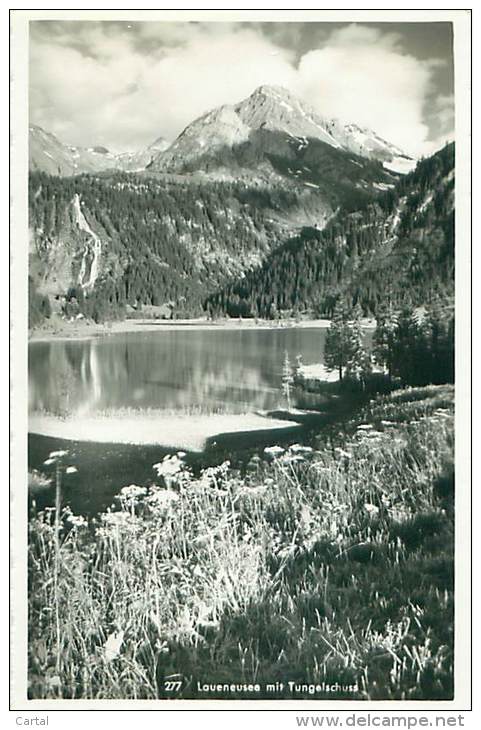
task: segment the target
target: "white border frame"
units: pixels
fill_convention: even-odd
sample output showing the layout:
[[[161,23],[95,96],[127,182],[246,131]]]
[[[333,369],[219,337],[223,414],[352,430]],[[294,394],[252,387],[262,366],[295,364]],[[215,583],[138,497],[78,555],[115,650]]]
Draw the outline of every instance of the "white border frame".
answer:
[[[105,10],[12,10],[11,23],[11,283],[11,392],[12,396],[11,441],[11,708],[17,710],[45,711],[70,710],[294,710],[299,713],[320,712],[375,712],[419,710],[470,710],[471,662],[471,567],[470,557],[471,535],[471,363],[467,354],[471,352],[471,21],[470,10],[290,10]],[[430,22],[453,22],[454,43],[456,107],[456,313],[456,539],[455,583],[456,609],[455,632],[455,697],[451,702],[394,701],[256,700],[158,700],[154,701],[64,700],[27,700],[27,585],[26,581],[27,461],[27,294],[28,244],[28,21],[42,19],[75,20],[197,20],[222,21],[253,20],[259,21]]]

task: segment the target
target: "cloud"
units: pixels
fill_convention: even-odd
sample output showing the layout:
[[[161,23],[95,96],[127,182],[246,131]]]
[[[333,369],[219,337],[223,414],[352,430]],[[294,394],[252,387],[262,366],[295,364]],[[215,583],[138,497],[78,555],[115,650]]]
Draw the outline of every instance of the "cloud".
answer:
[[[432,144],[432,133],[426,113],[426,102],[435,92],[433,81],[438,61],[417,59],[403,50],[401,36],[366,25],[351,25],[317,33],[316,46],[299,57],[298,49],[279,43],[275,33],[262,31],[261,26],[236,23],[113,23],[39,22],[31,24],[31,83],[30,106],[32,120],[69,143],[85,145],[102,144],[115,150],[136,149],[148,144],[160,135],[172,140],[196,117],[218,105],[233,103],[247,96],[260,84],[283,85],[315,107],[320,114],[367,126],[412,154],[420,154]],[[436,105],[438,122],[442,115],[444,127],[435,131],[444,133],[449,125],[449,97],[441,95],[430,104]],[[299,37],[299,29],[291,38]]]
[[[400,45],[400,37],[393,33],[383,33],[375,28],[357,25],[351,25],[333,33],[324,47],[307,53],[302,58],[299,65],[299,87],[303,96],[310,99],[320,114],[337,117],[345,122],[354,122],[373,129],[381,136],[412,154],[420,154],[430,131],[423,114],[424,101],[431,88],[433,74],[438,62],[429,60],[423,61],[404,53]]]

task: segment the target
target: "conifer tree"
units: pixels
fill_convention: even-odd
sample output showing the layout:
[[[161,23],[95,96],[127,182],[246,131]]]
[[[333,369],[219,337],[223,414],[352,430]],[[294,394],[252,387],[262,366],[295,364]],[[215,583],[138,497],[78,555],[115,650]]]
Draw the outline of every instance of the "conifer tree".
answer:
[[[418,317],[411,307],[406,306],[401,311],[398,317],[396,328],[394,332],[393,344],[392,373],[400,378],[403,384],[418,385],[423,384],[423,379],[421,371],[423,367],[422,358],[426,355],[424,345],[423,339]]]
[[[342,380],[345,374],[359,379],[365,371],[370,369],[370,361],[364,349],[362,342],[362,334],[359,308],[352,314],[343,301],[339,300],[336,304],[330,326],[326,336],[324,355],[325,366],[329,369],[337,369],[339,374],[339,380]]]
[[[293,376],[292,369],[289,357],[287,350],[285,352],[283,368],[282,377],[282,391],[286,398],[288,410],[292,409],[291,408],[291,389],[293,382]]]
[[[379,309],[376,321],[376,329],[373,336],[373,355],[375,362],[386,370],[389,376],[392,376],[393,360],[394,334],[396,327],[396,320],[391,307]]]

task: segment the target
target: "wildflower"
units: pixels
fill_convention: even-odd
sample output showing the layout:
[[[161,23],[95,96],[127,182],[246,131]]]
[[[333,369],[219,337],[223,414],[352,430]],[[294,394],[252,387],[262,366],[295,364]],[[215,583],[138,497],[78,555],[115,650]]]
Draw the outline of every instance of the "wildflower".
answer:
[[[50,465],[55,463],[57,461],[53,458],[49,458],[43,462],[45,466],[46,465]]]
[[[144,496],[148,491],[144,488],[133,484],[132,485],[126,486],[121,489],[120,494],[121,498],[128,499],[135,499],[139,497]]]
[[[339,447],[336,447],[335,450],[339,455],[339,456],[349,459],[353,458],[352,457],[352,453],[348,452],[343,449]]]
[[[176,454],[179,459],[183,459],[186,455],[186,452],[184,451],[178,451],[177,454]]]
[[[298,444],[294,444],[289,447],[289,450],[298,453],[310,453],[314,450],[311,447]]]
[[[261,496],[265,493],[267,489],[267,485],[258,485],[260,486],[252,487],[248,486],[241,488],[240,493],[242,496],[255,497]]]
[[[44,488],[49,486],[51,484],[51,480],[41,473],[34,469],[28,473],[28,484],[30,489]]]
[[[281,454],[284,453],[285,449],[277,445],[273,445],[275,446],[267,447],[264,449],[264,453],[271,457],[275,458]]]
[[[183,469],[184,465],[178,455],[171,456],[170,454],[164,457],[163,461],[153,465],[153,469],[157,471],[158,476],[173,476],[178,473]]]
[[[199,486],[203,488],[218,487],[219,481],[226,477],[230,466],[230,461],[226,461],[219,465],[214,467],[208,467],[202,470],[200,479],[198,481]],[[227,492],[216,489],[216,495],[227,494]]]
[[[77,515],[71,514],[66,518],[68,523],[69,523],[74,527],[81,527],[87,524],[87,520],[81,515]]]
[[[396,425],[396,423],[392,421],[385,420],[381,420],[381,425],[387,427]]]
[[[175,502],[179,501],[179,495],[171,490],[159,490],[149,496],[148,501],[149,503],[161,508],[166,509],[170,507]]]
[[[375,505],[371,503],[365,503],[364,505],[364,509],[371,515],[375,515],[379,513],[379,508]]]
[[[77,472],[78,471],[76,467],[74,466],[68,466],[65,471],[67,475],[68,474],[72,474]]]
[[[300,462],[304,461],[304,457],[302,455],[298,454],[285,454],[281,456],[279,460],[284,463],[293,463]]]
[[[117,658],[120,652],[121,646],[123,642],[124,635],[124,631],[115,632],[110,634],[104,646],[104,657],[106,662],[109,662]]]
[[[108,512],[101,515],[101,519],[105,524],[113,526],[118,526],[125,525],[129,520],[129,514],[125,512]]]
[[[312,520],[311,512],[309,506],[307,505],[303,505],[301,509],[300,516],[300,523],[301,523],[305,526],[309,526]]]
[[[362,424],[357,427],[357,430],[366,431],[373,429],[373,426],[370,424]]]

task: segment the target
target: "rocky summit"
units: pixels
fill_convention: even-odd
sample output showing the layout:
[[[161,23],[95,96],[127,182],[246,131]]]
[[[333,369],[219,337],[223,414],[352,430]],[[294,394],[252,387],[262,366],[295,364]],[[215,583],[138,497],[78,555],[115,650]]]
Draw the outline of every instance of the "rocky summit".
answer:
[[[298,152],[305,152],[310,145],[322,143],[332,148],[371,160],[380,161],[386,168],[395,172],[407,172],[415,166],[415,161],[394,145],[384,140],[374,132],[354,124],[343,124],[337,119],[325,119],[307,104],[282,87],[272,86],[260,86],[246,99],[234,105],[225,105],[207,113],[190,124],[179,136],[166,151],[159,153],[152,163],[152,169],[162,171],[180,171],[196,167],[213,169],[215,159],[223,167],[235,148],[241,148],[236,156],[242,158],[243,166],[251,166],[253,160],[259,163],[259,153],[265,152],[285,154],[286,144]],[[254,149],[258,153],[249,155]]]
[[[36,125],[29,125],[29,169],[63,177],[86,173],[94,173],[106,170],[138,171],[144,169],[151,162],[153,158],[169,146],[167,142],[161,137],[149,146],[136,152],[115,153],[111,152],[104,146],[82,147],[65,144],[59,140],[56,136]]]
[[[394,299],[407,296],[420,303],[427,290],[447,288],[453,263],[452,208],[454,147],[419,163],[415,171],[401,175],[416,162],[371,130],[323,117],[282,87],[261,86],[244,101],[212,110],[190,124],[170,145],[162,137],[138,152],[116,154],[101,145],[84,148],[65,145],[53,135],[33,125],[30,129],[30,264],[31,322],[37,324],[48,311],[64,308],[71,299],[81,315],[102,321],[143,306],[166,306],[178,316],[221,314],[270,317],[275,310],[300,311],[323,316],[341,289],[349,297],[362,302],[366,311],[375,312],[388,273]],[[429,259],[429,277],[422,280],[417,272],[421,262]]]

